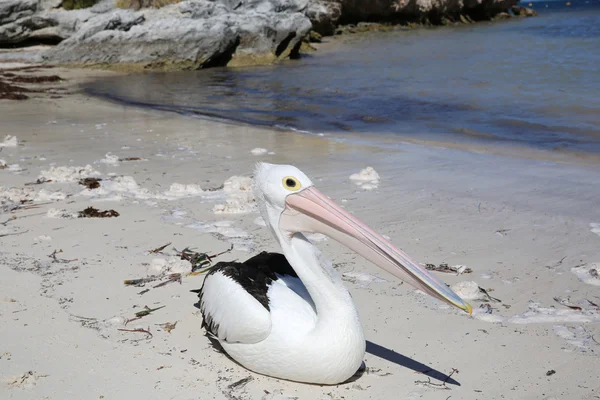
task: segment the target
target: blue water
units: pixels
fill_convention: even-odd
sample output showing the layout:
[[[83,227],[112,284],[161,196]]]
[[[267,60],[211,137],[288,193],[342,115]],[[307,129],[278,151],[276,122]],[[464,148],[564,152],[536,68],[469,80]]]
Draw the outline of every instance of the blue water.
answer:
[[[302,59],[271,67],[238,69],[223,68],[193,72],[169,73],[149,73],[99,80],[87,86],[88,92],[124,102],[192,115],[216,117],[250,124],[274,126],[318,133],[352,133],[362,135],[395,135],[420,139],[448,141],[493,141],[551,149],[563,149],[599,153],[600,149],[600,0],[575,1],[568,8],[564,2],[535,2],[531,5],[540,13],[539,17],[460,26],[347,36]]]

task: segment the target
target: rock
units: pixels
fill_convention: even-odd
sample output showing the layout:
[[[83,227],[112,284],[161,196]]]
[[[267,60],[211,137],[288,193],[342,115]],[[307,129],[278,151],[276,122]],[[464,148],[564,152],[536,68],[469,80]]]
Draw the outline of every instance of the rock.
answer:
[[[496,14],[493,19],[496,20],[500,20],[507,19],[511,18],[511,15],[509,13],[505,12],[501,12],[497,14]]]
[[[32,16],[37,10],[38,4],[38,0],[5,0],[0,2],[0,26],[13,22],[22,18]]]
[[[511,9],[512,13],[516,16],[532,17],[538,15],[537,12],[530,8],[514,5]]]
[[[342,10],[342,6],[339,1],[331,0],[311,0],[308,4],[305,14],[310,20],[315,31],[322,35],[332,35],[334,34],[340,18]]]
[[[230,3],[222,3],[203,0],[190,0],[158,9],[143,9],[139,11],[115,9],[80,20],[77,31],[43,56],[49,62],[59,64],[98,65],[130,69],[154,69],[167,70],[196,69],[214,66],[260,64],[271,63],[281,58],[295,56],[303,38],[308,34],[311,24],[306,16],[294,11],[306,4],[306,0],[280,2],[280,8],[276,8],[270,1],[254,2],[259,3],[252,12],[247,4],[232,11]]]

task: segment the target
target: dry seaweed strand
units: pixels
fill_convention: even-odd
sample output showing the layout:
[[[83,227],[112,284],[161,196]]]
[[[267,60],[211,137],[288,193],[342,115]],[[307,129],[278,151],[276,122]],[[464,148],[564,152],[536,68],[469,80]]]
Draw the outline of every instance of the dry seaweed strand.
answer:
[[[144,333],[149,336],[147,338],[147,339],[151,339],[153,336],[154,335],[150,332],[150,328],[149,327],[146,329],[127,329],[119,328],[118,331],[128,332],[137,333]]]
[[[438,266],[429,263],[424,265],[427,270],[445,273],[454,273],[456,274],[461,273],[459,274],[468,273],[472,273],[472,269],[467,267],[461,272],[460,273],[458,268],[449,266],[447,263],[443,263]]]
[[[87,187],[89,189],[95,189],[100,187],[100,182],[103,179],[99,178],[87,177],[89,178],[86,178],[80,179],[78,183],[83,186]]]
[[[121,214],[114,210],[109,210],[101,211],[91,206],[78,213],[78,218],[104,218],[117,217]]]
[[[179,273],[173,273],[168,276],[168,280],[164,281],[152,287],[154,288],[158,288],[166,285],[170,283],[179,282],[181,285],[182,281],[182,275]]]
[[[174,249],[181,258],[183,260],[189,261],[192,265],[192,271],[189,275],[195,275],[206,271],[208,267],[212,264],[212,259],[230,252],[234,249],[232,244],[229,249],[213,255],[209,255],[206,253],[201,253],[195,252],[188,247],[187,247],[181,251]]]

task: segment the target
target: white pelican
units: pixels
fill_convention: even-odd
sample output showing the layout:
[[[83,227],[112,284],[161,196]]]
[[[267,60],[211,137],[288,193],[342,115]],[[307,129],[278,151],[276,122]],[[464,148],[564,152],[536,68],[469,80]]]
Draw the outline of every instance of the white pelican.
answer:
[[[242,263],[224,262],[216,264],[207,275],[199,294],[199,303],[203,318],[203,327],[217,339],[229,356],[248,369],[261,374],[294,381],[322,384],[336,384],[348,380],[359,369],[364,356],[366,344],[357,310],[349,293],[338,274],[303,233],[316,232],[326,235],[347,246],[386,271],[434,297],[471,313],[471,307],[445,285],[391,243],[344,210],[316,189],[306,175],[293,166],[261,163],[257,167],[254,180],[254,192],[263,218],[282,248],[283,255],[264,252]]]

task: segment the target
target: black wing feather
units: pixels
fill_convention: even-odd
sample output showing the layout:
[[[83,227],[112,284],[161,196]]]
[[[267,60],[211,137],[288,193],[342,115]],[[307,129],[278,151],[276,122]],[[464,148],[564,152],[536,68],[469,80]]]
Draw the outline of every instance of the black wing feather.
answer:
[[[261,253],[249,259],[242,263],[236,262],[219,262],[209,269],[207,276],[219,272],[232,279],[239,284],[263,306],[270,311],[267,293],[272,282],[278,279],[277,275],[298,277],[284,255],[279,253],[260,252]],[[218,329],[218,324],[215,324],[210,315],[207,314],[201,309],[203,317],[202,327],[215,336]],[[199,304],[202,304],[202,300],[204,284],[200,290],[191,290],[199,295]]]

